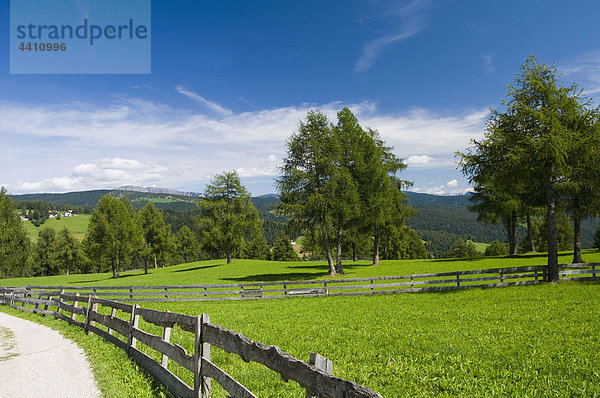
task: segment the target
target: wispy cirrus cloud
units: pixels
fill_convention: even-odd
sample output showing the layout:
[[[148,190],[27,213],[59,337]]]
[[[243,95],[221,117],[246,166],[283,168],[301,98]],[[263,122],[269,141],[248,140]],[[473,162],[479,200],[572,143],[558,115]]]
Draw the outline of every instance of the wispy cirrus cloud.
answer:
[[[584,89],[584,94],[591,95],[600,93],[600,50],[596,50],[577,55],[558,64],[558,68],[560,72],[564,74],[565,79],[567,82],[576,81],[579,87]]]
[[[395,2],[386,13],[382,15],[382,18],[393,21],[395,25],[399,25],[399,27],[368,42],[363,45],[360,56],[355,64],[355,71],[360,72],[367,72],[375,62],[380,53],[387,47],[393,44],[410,38],[422,30],[423,26],[422,16],[429,6],[429,0],[412,0],[409,2]]]
[[[184,87],[180,86],[176,86],[175,88],[177,92],[199,103],[212,111],[217,113],[222,116],[229,116],[233,114],[233,112],[214,102],[210,101],[206,99],[200,95],[184,88]]]

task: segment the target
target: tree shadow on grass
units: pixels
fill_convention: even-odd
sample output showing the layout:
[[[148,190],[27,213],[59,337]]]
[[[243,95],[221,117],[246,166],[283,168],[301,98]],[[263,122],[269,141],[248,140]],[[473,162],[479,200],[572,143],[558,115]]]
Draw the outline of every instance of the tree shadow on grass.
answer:
[[[133,274],[121,275],[117,278],[112,277],[95,279],[83,280],[67,282],[70,284],[74,284],[89,283],[102,281],[111,280],[118,280],[129,277],[140,276],[144,275],[143,271],[141,274]]]
[[[172,272],[178,272],[176,273],[183,272],[195,271],[198,270],[212,268],[217,267],[222,265],[224,264],[216,264],[212,265],[204,265],[191,268],[178,270]]]
[[[232,278],[223,278],[221,279],[227,281],[242,282],[272,282],[313,280],[318,278],[324,276],[328,275],[328,272],[320,273],[302,273],[295,272],[291,273],[276,273],[260,274],[250,275],[242,277]]]

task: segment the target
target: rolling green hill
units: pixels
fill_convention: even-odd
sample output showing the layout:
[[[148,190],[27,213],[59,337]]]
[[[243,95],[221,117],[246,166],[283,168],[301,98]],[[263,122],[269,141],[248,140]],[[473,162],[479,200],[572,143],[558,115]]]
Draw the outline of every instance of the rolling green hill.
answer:
[[[77,215],[70,217],[63,217],[59,219],[54,218],[46,220],[46,222],[39,227],[37,227],[29,221],[24,221],[25,228],[31,239],[35,241],[37,238],[41,229],[45,227],[53,228],[57,232],[66,227],[72,233],[74,237],[80,241],[82,240],[87,231],[90,217],[90,215]]]

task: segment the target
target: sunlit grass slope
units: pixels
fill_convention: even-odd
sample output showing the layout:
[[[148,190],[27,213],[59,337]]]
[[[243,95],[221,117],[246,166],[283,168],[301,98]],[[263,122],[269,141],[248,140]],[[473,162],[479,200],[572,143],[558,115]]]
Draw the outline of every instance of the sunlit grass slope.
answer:
[[[281,262],[257,260],[244,260],[234,259],[233,264],[226,264],[226,260],[209,260],[155,269],[150,269],[149,275],[144,275],[143,271],[132,271],[122,272],[121,277],[114,280],[111,273],[63,275],[46,277],[28,278],[0,279],[0,285],[7,286],[46,285],[86,285],[90,286],[123,285],[178,285],[279,281],[291,281],[321,279],[329,279],[328,268],[325,262]],[[501,257],[470,259],[408,260],[382,260],[380,266],[371,266],[369,261],[344,261],[345,274],[337,278],[351,278],[445,272],[461,270],[472,270],[492,268],[538,265],[544,265],[547,261],[544,254],[519,256],[515,258]],[[594,250],[585,250],[583,257],[586,262],[600,262],[600,253]],[[560,255],[559,263],[570,263],[573,255],[566,252]]]
[[[74,237],[80,241],[82,240],[87,231],[90,217],[90,215],[78,215],[70,217],[63,217],[59,219],[54,218],[46,220],[45,223],[37,227],[29,221],[22,222],[27,232],[32,240],[37,240],[40,230],[45,227],[49,227],[55,229],[57,232],[66,227],[72,233]]]

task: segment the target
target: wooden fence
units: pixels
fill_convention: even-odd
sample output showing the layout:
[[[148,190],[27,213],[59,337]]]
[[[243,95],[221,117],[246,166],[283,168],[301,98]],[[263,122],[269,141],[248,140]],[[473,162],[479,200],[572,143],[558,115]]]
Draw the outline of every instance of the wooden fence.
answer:
[[[276,346],[268,346],[233,331],[211,323],[208,315],[192,316],[143,308],[139,306],[96,297],[57,291],[38,291],[25,288],[0,288],[0,303],[23,311],[53,316],[85,329],[89,333],[95,333],[123,350],[167,388],[175,397],[211,397],[211,379],[216,381],[233,397],[255,397],[255,395],[211,361],[211,345],[237,355],[245,361],[257,362],[280,374],[284,381],[293,380],[306,390],[306,397],[382,397],[377,393],[356,383],[333,377],[331,361],[315,353],[311,354],[309,363],[301,361],[282,351]],[[194,335],[194,353],[188,353],[182,346],[170,342],[171,329],[176,326]],[[188,385],[168,369],[169,360],[174,361],[193,374],[193,387]],[[140,316],[145,322],[163,327],[163,335],[155,335],[141,329],[138,324]],[[156,361],[138,348],[138,342],[158,352],[162,361]],[[100,312],[98,306],[107,307]]]
[[[547,276],[546,266],[531,266],[525,267],[500,268],[425,274],[346,279],[225,284],[144,286],[27,286],[28,289],[36,290],[45,289],[78,292],[82,295],[93,295],[122,302],[160,302],[274,299],[304,296],[344,296],[390,294],[413,292],[440,291],[475,288],[535,284],[545,280]],[[562,265],[562,276],[575,280],[571,275],[579,275],[578,280],[596,278],[596,266],[600,264]],[[566,268],[579,268],[574,271],[567,271]]]

